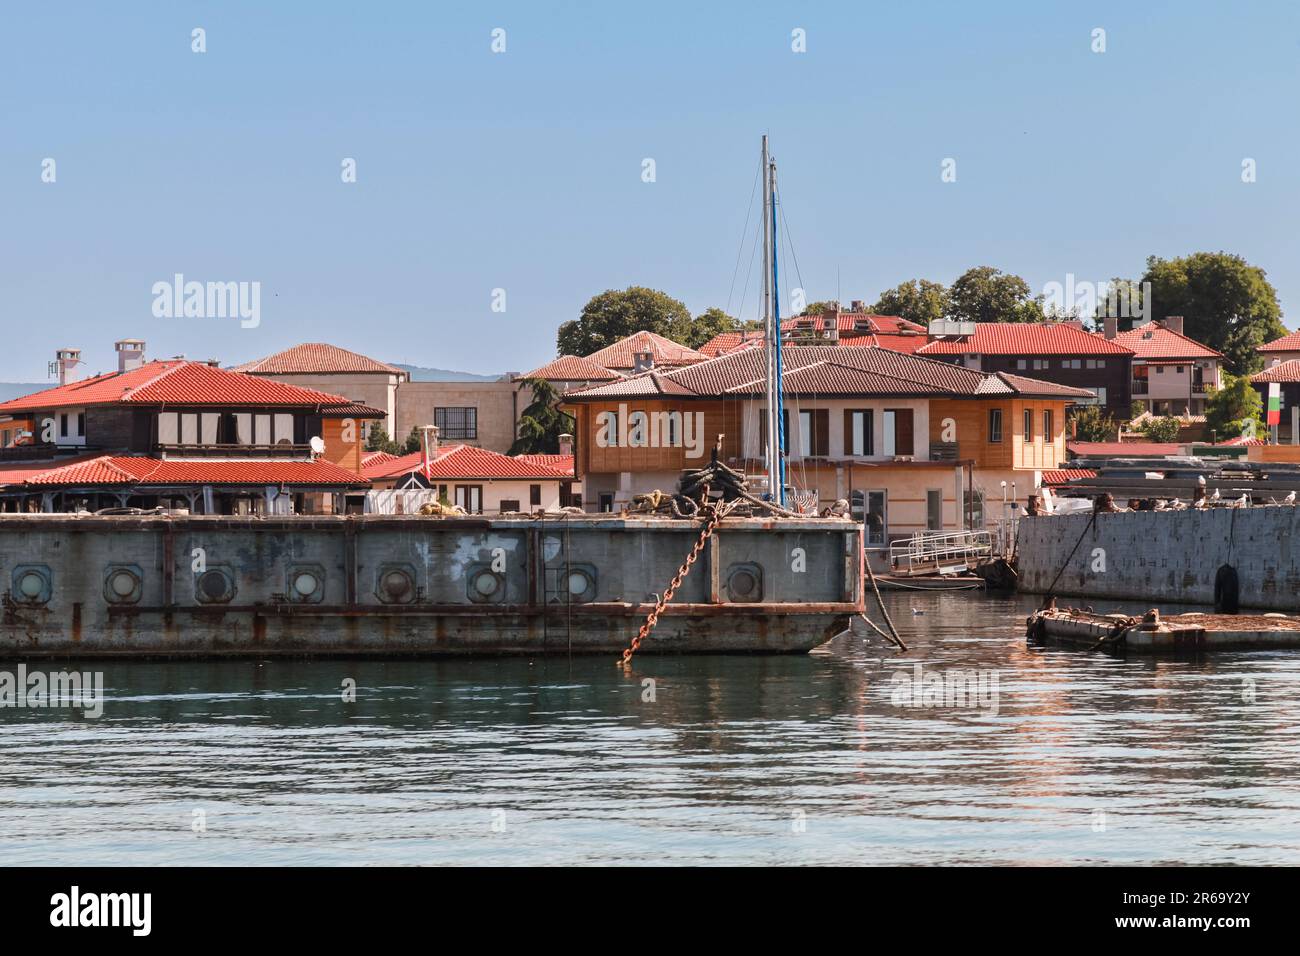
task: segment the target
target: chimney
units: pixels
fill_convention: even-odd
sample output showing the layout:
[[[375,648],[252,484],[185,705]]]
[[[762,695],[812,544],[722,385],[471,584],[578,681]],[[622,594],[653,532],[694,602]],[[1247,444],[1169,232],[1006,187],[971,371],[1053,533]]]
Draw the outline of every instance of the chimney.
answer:
[[[1164,327],[1178,334],[1183,334],[1183,329],[1184,317],[1180,315],[1178,316],[1167,316],[1163,321]]]
[[[115,342],[114,347],[118,356],[118,372],[122,373],[142,367],[144,363],[145,342],[143,340],[123,339]]]
[[[424,425],[420,427],[422,435],[422,472],[427,480],[430,476],[431,464],[438,452],[438,439],[439,427],[432,425]]]
[[[82,364],[81,350],[77,348],[61,348],[56,351],[56,360],[51,365],[51,372],[57,371],[59,384],[64,385],[77,380],[80,376],[76,371],[76,367]]]
[[[565,433],[558,436],[558,440],[559,454],[564,455],[573,455],[573,435]]]
[[[852,300],[850,311],[853,313],[864,313],[866,310],[865,302],[861,300]]]
[[[647,351],[639,351],[634,354],[634,361],[633,374],[653,369],[655,365],[653,352]]]
[[[1105,317],[1103,321],[1104,323],[1104,335],[1106,339],[1115,339],[1118,333],[1118,317]]]

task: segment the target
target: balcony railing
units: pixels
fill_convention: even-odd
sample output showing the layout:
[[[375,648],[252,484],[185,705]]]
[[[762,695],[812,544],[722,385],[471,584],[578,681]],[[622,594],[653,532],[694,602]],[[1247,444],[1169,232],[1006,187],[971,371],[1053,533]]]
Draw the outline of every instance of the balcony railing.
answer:
[[[1132,385],[1132,394],[1135,396],[1149,394],[1149,384],[1147,379],[1134,379]]]
[[[268,444],[160,444],[156,445],[156,450],[165,457],[182,458],[210,457],[289,458],[305,459],[311,456],[311,445],[286,443]]]

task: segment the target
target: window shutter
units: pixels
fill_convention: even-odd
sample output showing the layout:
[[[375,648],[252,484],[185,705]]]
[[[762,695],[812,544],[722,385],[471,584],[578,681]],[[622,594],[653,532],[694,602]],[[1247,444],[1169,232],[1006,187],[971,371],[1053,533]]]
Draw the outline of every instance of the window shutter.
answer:
[[[812,452],[814,456],[827,456],[829,452],[829,410],[824,409],[814,411],[814,438]]]
[[[844,418],[843,441],[843,451],[844,457],[851,457],[854,453],[854,435],[853,430],[854,410],[850,409],[845,409],[843,413]]]
[[[900,409],[895,412],[896,433],[895,442],[895,455],[914,455],[913,430],[913,409]]]

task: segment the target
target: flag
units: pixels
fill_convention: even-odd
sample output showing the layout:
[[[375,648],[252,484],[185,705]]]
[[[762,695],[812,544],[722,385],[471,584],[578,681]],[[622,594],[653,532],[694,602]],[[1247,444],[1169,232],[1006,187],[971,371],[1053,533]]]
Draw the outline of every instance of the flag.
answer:
[[[1276,382],[1270,382],[1268,390],[1267,415],[1266,424],[1272,426],[1280,424],[1281,395],[1280,390],[1280,383]]]

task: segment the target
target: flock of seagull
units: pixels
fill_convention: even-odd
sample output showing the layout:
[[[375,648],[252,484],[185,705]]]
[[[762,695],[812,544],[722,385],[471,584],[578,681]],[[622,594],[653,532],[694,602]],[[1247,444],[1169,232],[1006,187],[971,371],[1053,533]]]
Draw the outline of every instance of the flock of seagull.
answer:
[[[1204,510],[1218,506],[1237,508],[1245,508],[1251,505],[1250,495],[1244,492],[1240,498],[1224,502],[1217,486],[1209,495],[1202,494],[1193,503],[1186,503],[1176,497],[1172,499],[1157,499],[1154,506],[1154,511]],[[1270,497],[1269,502],[1274,505],[1284,505],[1295,506],[1298,493],[1293,489],[1280,502],[1275,498]],[[1198,485],[1203,489],[1206,485],[1205,476],[1199,476]]]

